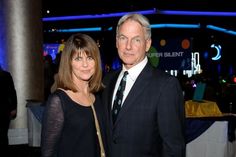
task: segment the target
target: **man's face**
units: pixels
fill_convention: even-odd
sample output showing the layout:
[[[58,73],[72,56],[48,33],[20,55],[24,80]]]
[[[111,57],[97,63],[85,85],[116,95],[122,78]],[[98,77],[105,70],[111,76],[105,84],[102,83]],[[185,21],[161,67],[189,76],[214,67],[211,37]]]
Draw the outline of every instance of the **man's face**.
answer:
[[[123,62],[124,66],[128,69],[129,69],[142,61],[144,58],[151,45],[151,39],[145,39],[145,31],[143,27],[137,22],[132,20],[129,20],[125,22],[120,26],[118,35],[116,39],[116,48],[117,46],[119,56]]]

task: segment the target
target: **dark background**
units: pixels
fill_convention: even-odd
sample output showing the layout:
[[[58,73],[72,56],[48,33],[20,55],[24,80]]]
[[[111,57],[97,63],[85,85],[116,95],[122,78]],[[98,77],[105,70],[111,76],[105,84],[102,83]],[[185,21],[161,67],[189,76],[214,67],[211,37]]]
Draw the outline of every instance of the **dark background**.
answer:
[[[152,37],[155,41],[155,38],[192,38],[192,50],[198,52],[203,56],[206,51],[210,52],[215,51],[210,48],[211,43],[219,43],[222,47],[222,56],[221,61],[213,62],[209,59],[214,52],[209,54],[208,59],[201,59],[202,68],[209,68],[213,71],[216,71],[216,64],[221,64],[221,69],[227,74],[230,66],[236,67],[236,63],[234,59],[236,47],[236,35],[232,35],[217,31],[208,29],[204,26],[209,25],[215,25],[215,26],[231,30],[236,31],[236,16],[227,17],[225,16],[192,16],[162,15],[158,13],[159,10],[176,10],[199,11],[235,12],[236,12],[236,6],[234,2],[229,0],[132,0],[66,0],[62,1],[52,0],[43,0],[43,4],[42,17],[68,16],[77,15],[89,15],[121,12],[125,12],[141,10],[147,10],[156,9],[157,14],[151,15],[146,15],[150,20],[151,24],[171,23],[182,24],[201,24],[201,29],[177,29],[172,28],[152,29]],[[66,40],[72,33],[49,33],[48,30],[55,29],[81,28],[86,27],[102,27],[104,31],[94,32],[84,32],[90,35],[96,40],[99,41],[102,55],[105,60],[109,65],[116,56],[115,39],[115,27],[120,17],[112,17],[114,18],[90,19],[83,20],[61,21],[43,22],[44,36],[44,43],[60,43],[62,38]],[[108,27],[113,27],[113,31],[107,31]],[[51,10],[48,15],[47,10]]]

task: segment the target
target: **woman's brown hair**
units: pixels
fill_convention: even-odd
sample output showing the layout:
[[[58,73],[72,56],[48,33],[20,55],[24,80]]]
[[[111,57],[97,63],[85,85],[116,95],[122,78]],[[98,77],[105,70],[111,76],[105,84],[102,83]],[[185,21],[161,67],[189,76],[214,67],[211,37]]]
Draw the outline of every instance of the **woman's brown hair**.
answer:
[[[66,40],[65,46],[62,52],[61,57],[59,68],[58,75],[56,82],[56,86],[57,88],[61,88],[67,90],[71,90],[75,92],[77,91],[73,82],[72,77],[72,67],[71,63],[72,61],[72,57],[75,55],[79,55],[83,52],[85,52],[87,56],[91,56],[94,59],[95,63],[95,72],[94,74],[89,81],[89,87],[91,92],[96,92],[100,90],[103,87],[102,82],[102,71],[100,53],[99,49],[95,41],[89,36],[85,34],[77,33],[79,34],[75,34],[68,38],[67,42]]]

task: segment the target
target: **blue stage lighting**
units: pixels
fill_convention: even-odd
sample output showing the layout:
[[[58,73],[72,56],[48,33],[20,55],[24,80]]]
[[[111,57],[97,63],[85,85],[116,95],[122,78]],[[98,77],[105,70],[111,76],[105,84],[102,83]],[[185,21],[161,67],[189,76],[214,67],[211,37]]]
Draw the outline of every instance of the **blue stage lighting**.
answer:
[[[117,12],[119,13],[114,13],[102,14],[86,15],[69,16],[52,17],[46,17],[42,19],[42,20],[46,22],[47,21],[57,21],[70,20],[74,20],[91,19],[106,18],[115,17],[119,17],[124,15],[128,13],[133,13],[131,12]],[[135,11],[132,12],[136,13],[140,13],[144,15],[152,14],[156,14],[156,9],[151,9],[151,10]]]

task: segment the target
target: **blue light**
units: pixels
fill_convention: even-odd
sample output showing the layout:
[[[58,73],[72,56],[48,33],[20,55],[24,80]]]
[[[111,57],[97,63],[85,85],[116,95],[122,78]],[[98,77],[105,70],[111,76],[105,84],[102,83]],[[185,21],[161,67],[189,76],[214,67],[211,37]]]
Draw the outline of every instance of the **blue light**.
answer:
[[[7,69],[7,60],[6,45],[6,27],[4,19],[4,16],[3,9],[0,8],[0,65],[3,69]]]
[[[223,28],[212,25],[207,25],[206,28],[218,31],[222,32],[233,35],[236,35],[236,31],[234,31]]]
[[[151,28],[200,28],[200,24],[153,24],[152,23]]]
[[[234,17],[236,16],[236,12],[223,12],[205,11],[182,11],[164,10],[157,10],[156,8],[149,10],[136,11],[130,12],[123,12],[113,13],[103,14],[85,15],[66,16],[52,17],[46,17],[41,19],[45,22],[48,21],[55,21],[72,20],[76,20],[89,19],[106,18],[115,17],[119,17],[124,15],[128,13],[139,13],[145,15],[153,14],[168,15],[177,15],[202,16],[229,16]]]
[[[217,45],[213,44],[212,43],[211,48],[215,48],[217,52],[216,56],[215,56],[210,59],[217,61],[215,60],[219,60],[221,57],[221,45]]]
[[[200,24],[153,24],[152,23],[151,28],[200,28]],[[98,31],[102,31],[102,28],[100,27],[92,27],[88,28],[80,28],[64,29],[55,29],[47,31],[49,32],[59,32],[63,33],[68,32],[87,32]],[[109,27],[107,30],[109,31],[113,30],[113,27]]]
[[[168,10],[165,10],[157,12],[160,14],[169,15],[183,15],[198,16],[236,16],[236,12],[221,12],[205,11],[178,11]]]
[[[204,58],[207,59],[208,57],[208,52],[206,50],[204,53]]]
[[[154,9],[150,10],[137,11],[131,12],[124,12],[114,13],[102,14],[86,15],[69,16],[52,17],[46,17],[41,19],[46,22],[47,21],[57,21],[70,20],[74,20],[91,19],[104,18],[115,17],[119,17],[124,15],[128,13],[139,13],[145,15],[151,14],[155,14],[156,13],[156,9]]]
[[[49,55],[52,57],[52,60],[55,60],[56,58],[57,53],[60,53],[58,51],[60,44],[43,44],[43,46],[44,56]]]
[[[114,27],[109,27],[107,30],[111,31],[113,28]]]
[[[170,24],[166,23],[168,24],[151,24],[151,28],[155,29],[156,28],[196,28],[201,28],[201,25],[199,24]],[[102,31],[102,27],[92,27],[88,28],[79,28],[63,29],[56,29],[50,30],[47,32],[87,32],[98,31]],[[212,25],[206,25],[206,28],[218,31],[229,34],[234,35],[236,35],[236,31],[230,30],[216,26]],[[113,27],[110,27],[106,30],[110,31],[113,30]]]
[[[93,27],[89,28],[79,28],[65,29],[59,29],[52,31],[49,32],[63,32],[61,33],[66,32],[91,32],[96,31],[100,31],[103,29],[100,27]]]

